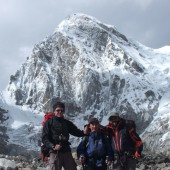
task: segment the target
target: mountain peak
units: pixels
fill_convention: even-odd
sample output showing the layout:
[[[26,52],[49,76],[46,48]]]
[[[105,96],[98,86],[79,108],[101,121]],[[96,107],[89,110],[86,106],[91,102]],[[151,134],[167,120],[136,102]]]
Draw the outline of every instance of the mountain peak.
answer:
[[[81,35],[79,34],[84,32],[85,36],[88,36],[91,37],[95,30],[98,32],[97,30],[102,30],[99,32],[105,32],[105,34],[111,34],[115,35],[120,38],[121,38],[125,41],[128,41],[125,35],[124,35],[117,31],[117,29],[113,26],[105,24],[104,24],[95,18],[85,14],[83,14],[77,13],[79,14],[74,14],[70,16],[61,22],[55,31],[56,32],[60,32],[65,35],[69,34],[70,37],[72,34],[73,38],[76,34]],[[82,36],[78,36],[80,37]]]
[[[26,62],[22,66],[20,70],[10,78],[10,82],[6,90],[6,96],[19,105],[24,106],[28,106],[39,112],[44,112],[51,111],[52,105],[57,101],[63,101],[66,105],[66,115],[80,127],[85,124],[88,118],[92,116],[98,117],[100,121],[107,123],[107,114],[114,110],[120,112],[121,116],[135,120],[139,131],[143,132],[148,125],[153,121],[155,114],[157,114],[161,98],[164,97],[165,89],[169,89],[169,68],[170,63],[169,56],[165,54],[155,53],[155,51],[147,48],[139,43],[133,42],[126,38],[126,36],[120,33],[113,27],[102,23],[94,18],[84,14],[76,14],[69,17],[60,23],[54,34],[50,36],[45,40],[34,47],[32,54]],[[166,69],[163,68],[166,61]]]

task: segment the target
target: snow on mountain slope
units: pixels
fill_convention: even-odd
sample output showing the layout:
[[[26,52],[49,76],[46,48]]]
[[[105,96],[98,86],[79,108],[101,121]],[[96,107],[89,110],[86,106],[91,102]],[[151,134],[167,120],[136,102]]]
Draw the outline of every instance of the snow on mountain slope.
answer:
[[[162,98],[160,102],[160,107],[159,105],[158,111],[155,115],[153,120],[150,124],[145,130],[141,136],[147,146],[153,151],[157,153],[159,153],[161,152],[167,155],[169,155],[170,153],[170,91],[168,92],[166,92],[166,93]]]
[[[3,126],[7,128],[6,134],[8,137],[7,144],[15,144],[23,147],[29,150],[34,150],[36,151],[40,149],[40,148],[38,145],[38,139],[40,139],[41,131],[41,127],[42,129],[41,123],[43,119],[43,116],[44,115],[35,113],[29,109],[30,110],[26,109],[25,111],[24,107],[8,105],[1,99],[3,99],[1,96],[0,101],[0,105],[3,109],[7,110],[7,116],[6,114],[7,120],[3,122]]]
[[[8,104],[19,105],[23,108],[30,108],[34,113],[51,111],[52,106],[58,99],[66,103],[66,114],[70,120],[74,121],[81,129],[90,116],[98,117],[102,123],[107,123],[107,115],[112,111],[117,111],[121,113],[121,116],[135,120],[137,124],[138,133],[145,131],[142,137],[149,141],[149,137],[143,137],[152,126],[158,127],[156,115],[162,115],[167,114],[167,120],[169,115],[167,112],[163,114],[161,109],[168,100],[165,96],[170,87],[170,58],[169,47],[158,49],[152,49],[128,38],[122,34],[113,26],[107,25],[102,23],[96,19],[87,15],[81,14],[75,14],[62,21],[56,29],[54,33],[38,44],[34,48],[31,55],[17,72],[10,77],[10,82],[3,94],[4,99]],[[161,133],[160,138],[164,139],[168,139],[168,128],[165,130],[161,129]],[[154,145],[146,144],[150,147],[155,147],[160,144],[155,141]]]

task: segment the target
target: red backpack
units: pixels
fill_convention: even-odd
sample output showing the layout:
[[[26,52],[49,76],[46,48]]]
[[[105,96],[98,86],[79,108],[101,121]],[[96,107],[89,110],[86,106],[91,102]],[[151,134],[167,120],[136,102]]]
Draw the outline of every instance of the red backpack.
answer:
[[[49,119],[53,117],[54,117],[54,113],[53,112],[49,112],[45,114],[44,119],[42,122],[42,126],[44,126],[45,122]]]
[[[49,155],[49,150],[42,142],[41,145],[41,151],[40,155],[43,161],[43,162],[47,162]],[[44,115],[44,120],[42,122],[42,126],[44,126],[45,122],[49,119],[54,117],[55,116],[53,112],[49,112]]]

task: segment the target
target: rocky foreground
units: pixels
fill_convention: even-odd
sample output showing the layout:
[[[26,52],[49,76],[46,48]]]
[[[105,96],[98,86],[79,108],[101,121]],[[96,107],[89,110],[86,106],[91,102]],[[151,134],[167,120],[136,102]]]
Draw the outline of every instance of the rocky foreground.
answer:
[[[46,163],[42,162],[41,158],[39,157],[29,160],[26,157],[22,156],[14,156],[0,155],[0,170],[47,170],[48,168],[48,163]],[[137,170],[170,170],[170,154],[169,156],[159,155],[143,154],[142,158],[138,160]],[[81,168],[80,164],[79,166],[78,164],[78,170],[82,169]]]

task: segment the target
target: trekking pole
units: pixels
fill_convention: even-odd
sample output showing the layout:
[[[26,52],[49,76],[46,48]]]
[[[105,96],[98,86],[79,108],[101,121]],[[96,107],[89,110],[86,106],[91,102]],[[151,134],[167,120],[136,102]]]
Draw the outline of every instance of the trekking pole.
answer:
[[[107,170],[111,170],[112,169],[110,165],[108,164],[109,162],[109,156],[106,156],[106,158]]]
[[[59,170],[60,166],[59,159],[59,151],[57,149],[57,164],[58,170]]]
[[[61,168],[60,167],[59,162],[59,151],[57,149],[57,152],[55,156],[55,161],[57,164],[57,169]]]
[[[82,169],[85,170],[86,170],[86,164],[82,163]]]

